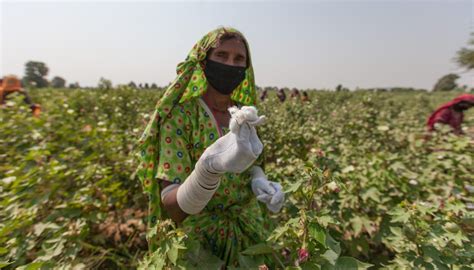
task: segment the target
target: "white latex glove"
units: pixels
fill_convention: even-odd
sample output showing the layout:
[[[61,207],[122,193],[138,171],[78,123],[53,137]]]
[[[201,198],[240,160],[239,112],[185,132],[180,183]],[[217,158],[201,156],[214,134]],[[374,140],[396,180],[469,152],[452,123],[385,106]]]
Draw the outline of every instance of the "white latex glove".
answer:
[[[230,132],[217,140],[205,150],[200,159],[208,171],[212,173],[223,173],[227,172],[236,173],[241,173],[247,169],[258,157],[261,153],[263,149],[263,145],[257,135],[255,126],[262,124],[265,120],[265,116],[258,116],[256,108],[251,106],[243,106],[240,110],[236,107],[228,108],[231,115],[230,124]]]
[[[251,187],[258,200],[266,204],[268,209],[272,212],[276,213],[280,211],[284,203],[285,196],[282,190],[282,186],[276,182],[268,181],[268,180],[263,171],[259,166],[253,166],[250,172],[252,176]]]

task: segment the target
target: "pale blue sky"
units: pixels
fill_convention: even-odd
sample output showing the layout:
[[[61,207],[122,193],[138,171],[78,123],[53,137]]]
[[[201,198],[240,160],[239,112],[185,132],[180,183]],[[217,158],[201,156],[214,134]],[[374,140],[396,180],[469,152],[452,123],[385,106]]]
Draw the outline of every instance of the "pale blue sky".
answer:
[[[145,82],[163,85],[174,79],[176,64],[184,59],[192,46],[207,32],[221,25],[235,27],[245,34],[250,44],[257,84],[283,87],[316,88],[333,88],[340,83],[351,88],[360,87],[376,87],[409,86],[431,89],[438,78],[448,73],[454,72],[463,75],[459,83],[473,86],[474,74],[462,72],[453,61],[456,51],[467,44],[469,33],[474,31],[474,1],[399,1],[279,1],[239,2],[235,1],[217,2],[160,2],[156,1],[138,2],[86,1],[73,2],[24,2],[2,1],[0,5],[0,74],[23,74],[25,63],[29,60],[43,61],[50,67],[49,79],[58,74],[70,82],[77,81],[82,85],[96,85],[101,76],[111,79],[114,83]]]

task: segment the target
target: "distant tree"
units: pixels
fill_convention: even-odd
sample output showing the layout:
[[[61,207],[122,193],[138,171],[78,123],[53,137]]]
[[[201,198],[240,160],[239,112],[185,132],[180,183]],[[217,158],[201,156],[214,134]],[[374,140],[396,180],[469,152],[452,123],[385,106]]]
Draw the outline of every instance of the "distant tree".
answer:
[[[143,86],[141,82],[138,86],[140,89],[143,89]]]
[[[137,85],[132,81],[127,85],[130,87],[136,89],[137,87]]]
[[[457,53],[456,60],[458,64],[462,67],[467,69],[468,70],[474,69],[474,32],[473,32],[469,41],[468,42],[468,48],[461,48]]]
[[[144,87],[145,89],[149,89],[149,87],[148,83],[145,83]]]
[[[415,89],[411,87],[410,88],[406,87],[395,87],[391,88],[391,91],[394,92],[408,92],[415,91]]]
[[[112,89],[112,84],[111,80],[106,79],[102,77],[101,77],[98,84],[98,88],[103,89]]]
[[[456,82],[455,81],[460,77],[456,74],[447,74],[439,79],[435,85],[433,89],[433,91],[450,91],[456,88],[457,86]]]
[[[158,87],[156,83],[152,83],[151,88],[152,89],[158,89]]]
[[[72,89],[76,89],[80,88],[80,86],[78,82],[74,82],[76,83],[70,83],[68,87],[68,88]]]
[[[273,87],[267,86],[262,89],[265,91],[272,91],[275,89]]]
[[[45,78],[47,75],[49,70],[45,63],[41,62],[34,61],[30,61],[25,64],[25,75],[22,80],[24,85],[29,86],[34,86],[39,88],[46,87],[48,86],[48,82],[46,78]]]
[[[340,83],[339,85],[336,86],[336,91],[338,92],[342,91],[343,87]]]
[[[66,84],[66,80],[61,77],[57,76],[55,76],[51,81],[51,86],[54,88],[65,88]]]

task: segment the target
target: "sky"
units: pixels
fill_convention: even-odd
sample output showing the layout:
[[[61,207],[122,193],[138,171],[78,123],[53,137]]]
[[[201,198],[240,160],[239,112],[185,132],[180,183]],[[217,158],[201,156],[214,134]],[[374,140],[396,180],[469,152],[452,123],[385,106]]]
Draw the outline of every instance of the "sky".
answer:
[[[206,33],[220,26],[232,26],[243,32],[249,42],[257,85],[262,86],[333,89],[338,83],[350,88],[394,87],[398,86],[431,89],[439,78],[449,73],[457,73],[462,77],[457,82],[474,88],[474,72],[468,72],[458,67],[454,60],[456,53],[461,47],[465,47],[474,28],[474,0],[450,1],[272,1],[132,1],[8,1],[0,0],[0,75],[11,74],[23,76],[25,63],[30,60],[45,62],[50,70],[48,77],[61,76],[69,83],[78,82],[83,86],[96,86],[101,76],[109,79],[115,84],[124,84],[130,82],[166,85],[175,78],[177,64],[184,60],[192,46]]]

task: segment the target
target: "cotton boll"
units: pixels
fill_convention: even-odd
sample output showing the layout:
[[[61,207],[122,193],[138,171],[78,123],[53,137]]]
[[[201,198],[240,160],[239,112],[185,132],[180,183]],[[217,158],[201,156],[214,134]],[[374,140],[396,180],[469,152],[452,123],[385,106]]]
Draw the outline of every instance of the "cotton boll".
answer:
[[[416,179],[411,179],[410,181],[409,179],[409,184],[414,185],[414,186],[418,185],[418,181],[414,180]]]
[[[258,117],[257,110],[255,107],[251,106],[243,106],[241,110],[242,113],[245,120],[250,121],[255,121]]]
[[[258,112],[256,108],[252,106],[244,106],[240,109],[234,106],[228,109],[231,114],[231,119],[229,124],[230,130],[234,133],[238,132],[239,128],[239,126],[246,122],[252,126],[256,126],[262,124],[266,120],[265,116],[258,116]]]

